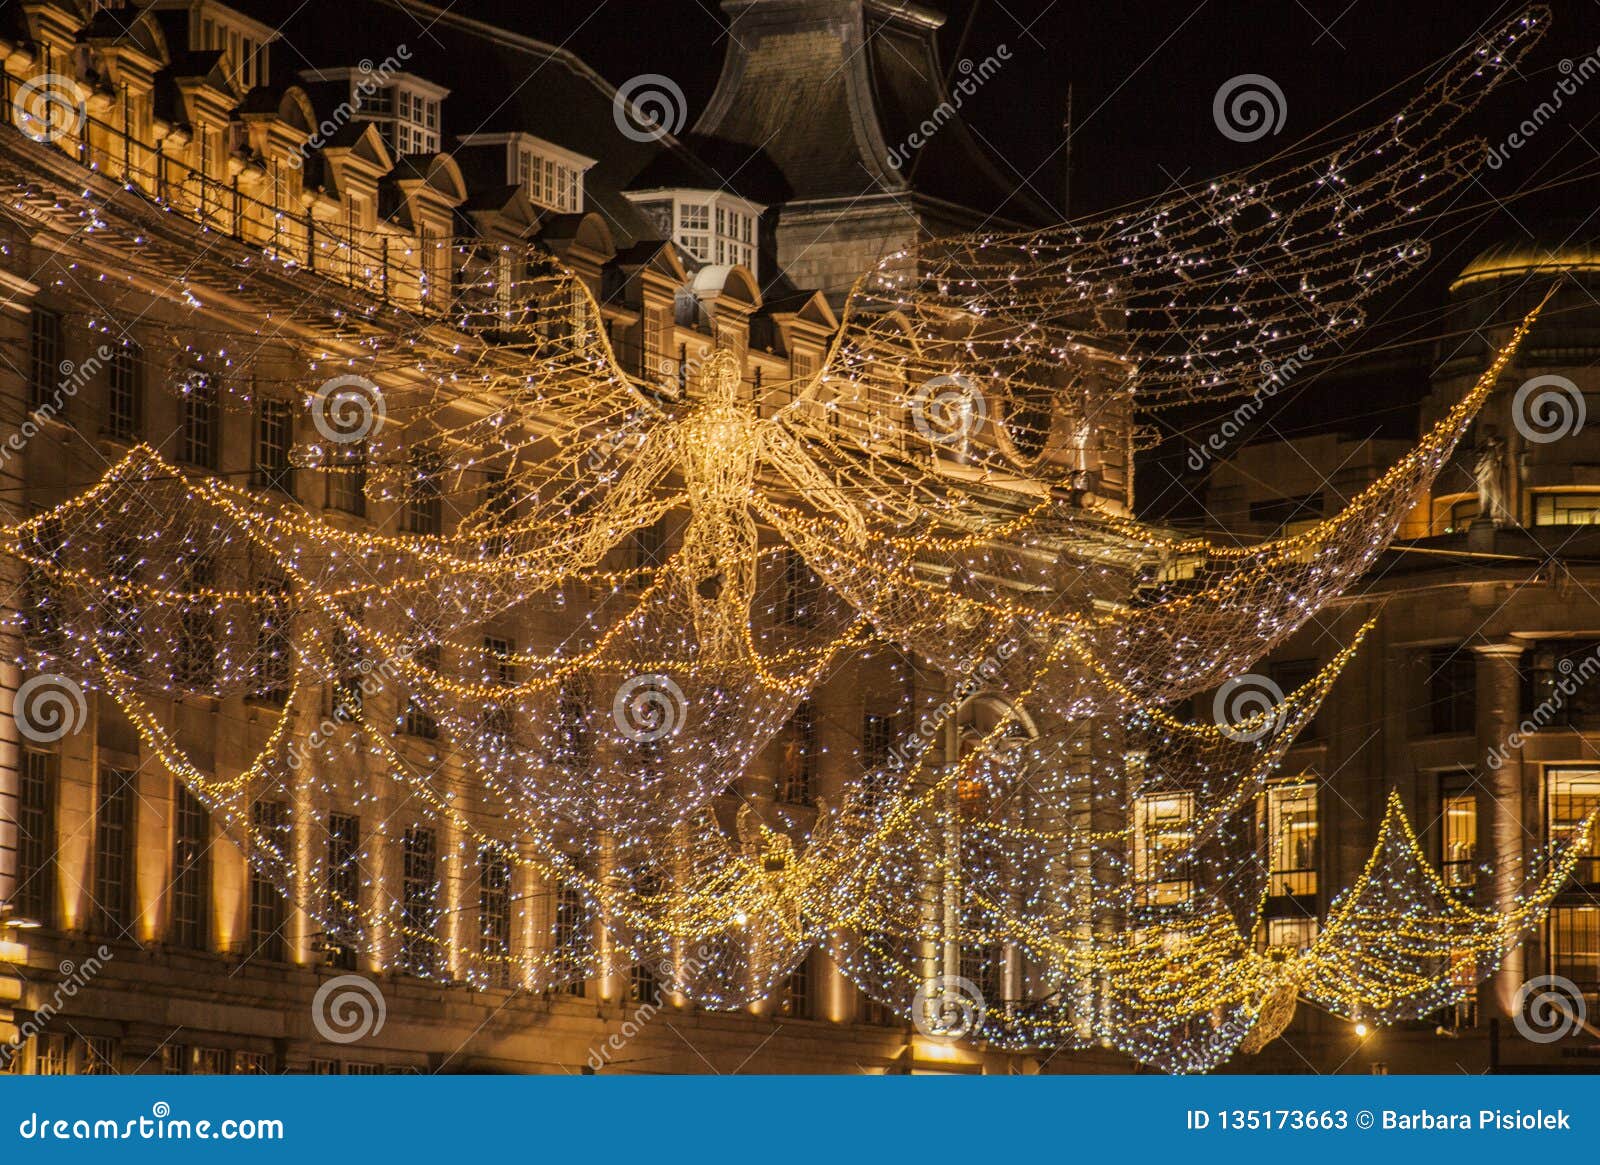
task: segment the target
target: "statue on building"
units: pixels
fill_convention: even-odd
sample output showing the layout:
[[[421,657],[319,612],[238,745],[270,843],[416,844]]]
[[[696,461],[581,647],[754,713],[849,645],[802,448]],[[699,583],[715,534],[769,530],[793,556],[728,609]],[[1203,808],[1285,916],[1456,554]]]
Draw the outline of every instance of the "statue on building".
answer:
[[[1489,520],[1496,529],[1514,524],[1508,505],[1506,473],[1507,457],[1505,441],[1490,427],[1480,442],[1473,462],[1473,472],[1478,497],[1479,513],[1478,520]]]

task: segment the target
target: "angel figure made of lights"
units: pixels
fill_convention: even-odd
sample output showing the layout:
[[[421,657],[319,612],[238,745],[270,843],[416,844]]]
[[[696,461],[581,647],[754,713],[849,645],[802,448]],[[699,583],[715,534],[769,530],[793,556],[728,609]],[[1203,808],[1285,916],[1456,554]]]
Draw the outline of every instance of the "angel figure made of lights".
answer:
[[[866,538],[865,517],[790,431],[739,399],[740,365],[733,352],[718,348],[701,365],[702,397],[680,419],[661,422],[647,434],[631,464],[591,518],[592,528],[602,532],[616,527],[613,518],[638,508],[673,474],[679,475],[689,515],[680,550],[669,567],[691,608],[702,662],[733,660],[743,652],[756,584],[759,532],[751,505],[763,469],[778,477],[778,484],[832,513],[842,524],[852,543],[859,546]],[[585,549],[597,558],[608,547],[598,543]]]

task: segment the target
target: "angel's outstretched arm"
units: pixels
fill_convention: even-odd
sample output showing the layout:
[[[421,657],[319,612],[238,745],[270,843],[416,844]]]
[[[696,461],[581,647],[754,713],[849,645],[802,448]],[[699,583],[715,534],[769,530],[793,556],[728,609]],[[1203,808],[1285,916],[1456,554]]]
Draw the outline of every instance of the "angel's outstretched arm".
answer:
[[[607,492],[597,507],[579,519],[585,527],[578,541],[576,554],[582,562],[595,562],[631,531],[650,524],[671,504],[671,500],[651,495],[678,464],[678,443],[676,431],[665,426],[650,433],[641,445],[617,485]]]
[[[859,542],[866,539],[865,519],[860,509],[834,479],[826,474],[816,463],[799,440],[780,423],[768,423],[761,428],[761,456],[810,502],[823,506],[841,518],[850,536]]]

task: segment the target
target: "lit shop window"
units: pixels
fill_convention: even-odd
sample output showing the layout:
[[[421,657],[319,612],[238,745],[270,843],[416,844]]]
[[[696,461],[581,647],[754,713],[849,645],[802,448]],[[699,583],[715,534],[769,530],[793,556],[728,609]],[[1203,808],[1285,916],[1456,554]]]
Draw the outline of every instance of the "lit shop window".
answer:
[[[1134,806],[1134,874],[1143,902],[1156,905],[1180,903],[1191,897],[1193,886],[1187,855],[1193,844],[1193,794],[1169,792],[1149,794],[1139,797]]]

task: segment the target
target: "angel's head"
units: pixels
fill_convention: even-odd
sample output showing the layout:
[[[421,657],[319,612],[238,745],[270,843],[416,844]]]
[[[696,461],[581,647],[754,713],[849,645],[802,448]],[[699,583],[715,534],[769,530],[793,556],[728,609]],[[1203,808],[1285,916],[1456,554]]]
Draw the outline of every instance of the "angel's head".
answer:
[[[740,364],[736,355],[728,349],[718,348],[705,358],[700,373],[702,391],[707,399],[715,403],[733,403],[737,397],[738,387],[742,377]]]

